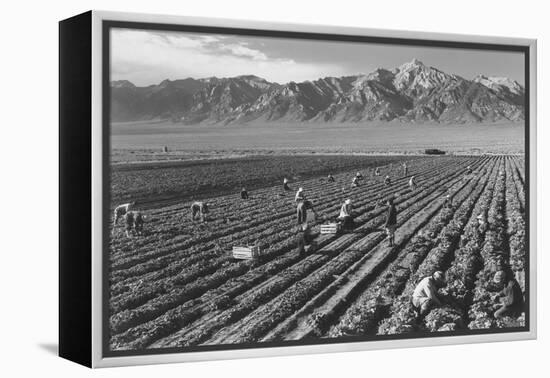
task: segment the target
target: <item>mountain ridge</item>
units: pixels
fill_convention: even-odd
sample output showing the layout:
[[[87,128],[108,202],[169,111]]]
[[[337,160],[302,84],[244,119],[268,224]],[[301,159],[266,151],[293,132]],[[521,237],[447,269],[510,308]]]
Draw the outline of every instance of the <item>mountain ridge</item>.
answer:
[[[273,83],[254,75],[242,75],[226,78],[211,77],[200,79],[163,80],[160,84],[138,87],[126,79],[111,82],[111,121],[138,121],[158,119],[167,119],[188,124],[205,123],[216,123],[229,124],[255,121],[272,122],[350,122],[383,121],[459,123],[507,121],[519,122],[524,120],[525,114],[524,106],[525,90],[519,83],[508,78],[480,75],[471,80],[427,66],[416,58],[393,69],[379,68],[370,73],[337,77],[326,77],[310,81],[296,82],[292,81],[284,84]]]

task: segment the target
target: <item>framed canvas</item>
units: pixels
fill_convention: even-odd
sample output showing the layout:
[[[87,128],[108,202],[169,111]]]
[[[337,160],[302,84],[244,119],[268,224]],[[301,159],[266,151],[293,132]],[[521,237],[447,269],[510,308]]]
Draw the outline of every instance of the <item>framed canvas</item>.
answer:
[[[91,11],[60,22],[60,356],[88,366],[97,367],[512,340],[536,338],[536,40],[442,34]]]

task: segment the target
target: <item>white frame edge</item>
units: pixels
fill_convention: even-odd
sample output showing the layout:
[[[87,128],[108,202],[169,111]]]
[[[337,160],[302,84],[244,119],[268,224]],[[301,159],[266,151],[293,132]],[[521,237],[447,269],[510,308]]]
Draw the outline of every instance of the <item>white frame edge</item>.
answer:
[[[537,309],[536,270],[537,250],[537,178],[536,109],[537,45],[535,39],[404,31],[302,24],[275,23],[222,19],[119,12],[92,11],[92,259],[92,367],[113,367],[152,364],[247,358],[358,351],[413,347],[420,347],[489,342],[527,340],[537,339],[536,313]],[[425,338],[309,345],[197,352],[154,354],[140,356],[102,357],[102,256],[102,192],[103,188],[102,161],[102,26],[103,20],[209,26],[232,28],[336,34],[396,38],[421,39],[458,42],[486,43],[508,45],[512,44],[529,47],[530,61],[530,119],[529,132],[531,149],[529,154],[530,180],[529,196],[530,202],[530,267],[530,331],[498,334],[453,336],[432,338]]]

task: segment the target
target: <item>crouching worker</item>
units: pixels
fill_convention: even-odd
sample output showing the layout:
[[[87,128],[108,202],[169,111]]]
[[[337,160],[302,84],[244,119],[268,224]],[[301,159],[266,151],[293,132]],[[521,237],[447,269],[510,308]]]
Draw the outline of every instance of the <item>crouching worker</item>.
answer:
[[[347,231],[352,230],[354,229],[355,225],[352,215],[352,203],[350,199],[346,199],[344,203],[341,207],[340,212],[338,218],[341,222],[342,224],[342,228]]]
[[[498,319],[507,316],[519,316],[523,311],[524,303],[523,294],[520,286],[513,276],[511,272],[507,274],[505,271],[498,271],[493,278],[495,284],[504,286],[503,290],[494,298],[500,301],[501,305],[494,313],[494,317]]]
[[[436,271],[433,275],[423,278],[416,287],[413,293],[412,300],[412,304],[418,316],[423,317],[428,314],[431,309],[435,307],[441,306],[441,302],[438,296],[438,289],[444,287],[446,283],[442,271]]]
[[[199,219],[203,222],[206,220],[206,215],[209,211],[208,206],[206,202],[196,201],[191,206],[191,210],[192,220],[195,220],[198,214]]]
[[[335,180],[333,176],[331,175],[333,174],[328,174],[327,181],[327,182],[331,183],[336,181]]]
[[[312,236],[311,230],[307,222],[304,222],[300,227],[298,233],[298,238],[297,242],[298,248],[298,253],[300,257],[304,257],[308,251],[311,252],[315,248],[313,238],[314,240],[313,234]],[[309,248],[306,249],[307,245]]]
[[[248,193],[246,189],[246,188],[243,187],[241,191],[241,199],[247,199],[249,198]]]

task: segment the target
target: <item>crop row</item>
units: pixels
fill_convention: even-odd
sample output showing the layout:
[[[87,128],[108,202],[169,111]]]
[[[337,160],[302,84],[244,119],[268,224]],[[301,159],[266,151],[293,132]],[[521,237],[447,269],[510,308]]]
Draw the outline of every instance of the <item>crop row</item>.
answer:
[[[411,277],[405,289],[399,298],[395,301],[390,310],[391,316],[380,323],[378,330],[378,334],[396,334],[412,332],[418,330],[419,326],[416,321],[416,315],[412,307],[411,301],[412,293],[418,282],[423,278],[431,275],[438,270],[444,270],[445,266],[452,260],[453,253],[457,245],[463,230],[471,216],[473,210],[477,199],[470,198],[461,208],[457,210],[453,219],[441,232],[438,243],[429,253],[418,269]],[[452,319],[447,318],[445,323],[456,324],[460,325],[461,317],[453,313]],[[430,321],[429,314],[425,320]],[[446,330],[446,326],[445,328],[438,330]]]
[[[468,206],[469,202],[464,203],[468,197],[476,198],[483,193],[488,178],[479,176],[469,187],[455,195],[453,199],[453,207],[446,207],[435,217],[409,242],[401,253],[399,258],[387,269],[373,285],[369,286],[353,305],[346,311],[337,324],[330,329],[328,336],[333,337],[368,334],[375,332],[380,319],[387,316],[392,304],[397,296],[401,293],[410,277],[415,272],[429,252],[438,242],[438,236],[445,226],[452,220],[457,208]]]

